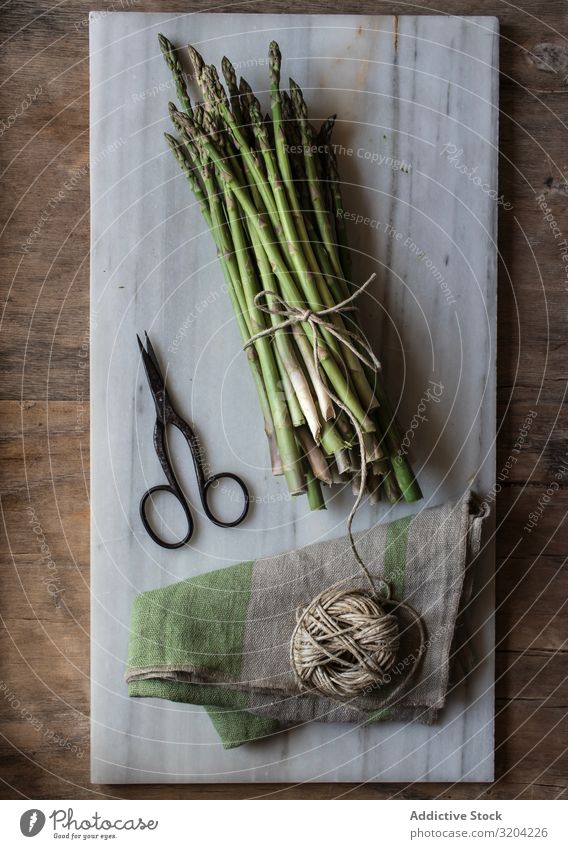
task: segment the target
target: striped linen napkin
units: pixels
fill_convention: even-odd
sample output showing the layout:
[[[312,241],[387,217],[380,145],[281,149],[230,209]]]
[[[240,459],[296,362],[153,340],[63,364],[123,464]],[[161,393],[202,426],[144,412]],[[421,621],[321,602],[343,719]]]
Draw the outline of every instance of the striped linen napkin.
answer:
[[[326,699],[314,692],[300,691],[290,666],[289,647],[298,608],[303,608],[323,589],[346,578],[345,587],[366,587],[364,580],[351,577],[359,571],[346,537],[319,543],[260,560],[245,562],[138,595],[133,606],[126,679],[131,697],[155,697],[205,706],[225,748],[232,748],[309,721],[358,723],[391,720],[415,720],[432,724],[445,704],[451,669],[463,664],[467,640],[463,611],[471,595],[471,565],[479,550],[483,512],[469,491],[456,503],[424,510],[416,515],[377,526],[356,536],[357,547],[372,576],[381,576],[391,583],[393,598],[407,601],[421,615],[426,631],[426,650],[418,671],[395,704],[384,707],[389,692],[411,664],[416,649],[416,629],[401,620],[401,643],[391,682],[345,704]]]

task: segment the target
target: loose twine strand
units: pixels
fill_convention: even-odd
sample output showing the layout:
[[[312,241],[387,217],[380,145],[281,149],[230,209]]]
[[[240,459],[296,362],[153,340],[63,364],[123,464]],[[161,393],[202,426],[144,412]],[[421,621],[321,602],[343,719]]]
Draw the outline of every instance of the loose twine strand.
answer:
[[[326,330],[343,344],[363,363],[372,369],[378,370],[382,367],[369,345],[360,335],[345,328],[337,328],[327,317],[355,310],[353,303],[376,278],[374,272],[366,282],[340,303],[320,311],[288,304],[277,292],[263,291],[255,295],[254,304],[260,311],[284,317],[281,323],[253,335],[244,345],[245,349],[261,338],[274,335],[278,331],[300,323],[308,323],[311,329],[315,374],[332,401],[347,415],[356,433],[360,450],[359,490],[347,520],[347,531],[351,550],[370,588],[370,593],[359,589],[338,589],[340,585],[358,576],[351,575],[335,583],[321,593],[298,615],[290,646],[291,664],[301,687],[313,686],[323,694],[335,700],[351,698],[390,680],[388,673],[395,663],[399,648],[398,618],[392,613],[386,613],[384,607],[406,610],[419,631],[420,642],[406,675],[381,703],[382,708],[395,702],[415,672],[426,648],[426,637],[423,623],[418,613],[408,603],[391,599],[390,584],[379,576],[380,592],[357,549],[353,534],[353,521],[364,495],[367,479],[367,458],[362,429],[356,417],[328,386],[321,374],[319,328]]]

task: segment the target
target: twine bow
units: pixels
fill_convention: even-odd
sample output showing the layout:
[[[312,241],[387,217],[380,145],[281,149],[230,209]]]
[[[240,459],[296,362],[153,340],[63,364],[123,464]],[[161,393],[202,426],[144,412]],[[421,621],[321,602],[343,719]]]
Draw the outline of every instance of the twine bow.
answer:
[[[332,307],[317,310],[301,307],[288,303],[276,292],[265,290],[258,293],[254,299],[255,306],[263,312],[269,314],[283,316],[284,320],[275,326],[259,332],[251,337],[244,345],[245,350],[259,339],[269,335],[273,335],[276,331],[301,323],[308,323],[311,327],[314,339],[316,339],[318,326],[326,330],[344,345],[363,363],[372,369],[380,370],[381,366],[370,346],[359,333],[343,328],[339,328],[326,317],[353,311],[357,308],[351,305],[363,293],[376,277],[374,272],[365,283],[357,289],[347,298]],[[356,341],[359,347],[354,344],[352,340]]]

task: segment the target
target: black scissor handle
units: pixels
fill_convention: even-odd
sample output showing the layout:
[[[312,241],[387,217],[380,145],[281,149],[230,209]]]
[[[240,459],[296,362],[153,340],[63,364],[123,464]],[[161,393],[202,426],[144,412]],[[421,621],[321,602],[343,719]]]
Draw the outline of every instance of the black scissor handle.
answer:
[[[173,487],[168,484],[154,486],[147,490],[142,497],[140,501],[140,515],[143,526],[153,541],[162,547],[168,549],[178,549],[185,545],[193,535],[194,527],[193,519],[190,511],[189,506],[181,494]],[[157,492],[167,492],[174,496],[182,508],[186,517],[188,524],[188,529],[184,538],[177,542],[168,542],[163,540],[156,534],[149,521],[146,514],[146,505],[149,498]]]
[[[201,495],[203,508],[207,517],[211,522],[220,527],[229,528],[239,525],[246,518],[250,504],[250,496],[246,485],[242,479],[234,473],[227,472],[215,474],[210,477],[204,482]],[[208,494],[212,485],[223,479],[229,479],[235,481],[241,490],[244,502],[242,511],[237,519],[230,521],[225,521],[218,519],[212,511],[208,503]]]

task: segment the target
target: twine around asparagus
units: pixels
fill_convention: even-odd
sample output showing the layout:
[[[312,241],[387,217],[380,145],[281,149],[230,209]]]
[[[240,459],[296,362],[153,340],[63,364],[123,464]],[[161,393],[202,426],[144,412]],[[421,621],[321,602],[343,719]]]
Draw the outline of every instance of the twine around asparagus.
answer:
[[[317,336],[316,330],[317,326],[324,328],[348,348],[359,360],[372,369],[380,370],[381,366],[368,343],[357,333],[344,328],[339,329],[326,317],[355,310],[352,304],[366,289],[377,276],[374,272],[363,285],[354,291],[352,295],[331,307],[318,310],[291,305],[275,292],[261,291],[255,297],[254,302],[257,307],[264,312],[285,317],[283,321],[275,327],[270,328],[253,335],[244,345],[245,349],[264,336],[273,335],[275,331],[297,324],[307,322],[312,326],[314,341]],[[268,297],[273,301],[270,305],[261,302]],[[337,405],[344,409],[340,401],[336,401]],[[357,340],[358,348],[351,340]],[[314,355],[318,354],[319,349],[315,348]],[[360,351],[362,347],[366,354]]]
[[[290,646],[291,664],[301,688],[311,686],[329,698],[340,700],[358,695],[388,680],[388,673],[395,663],[399,647],[399,631],[396,616],[385,612],[384,606],[405,609],[419,630],[420,643],[407,672],[394,689],[380,704],[383,708],[394,703],[415,673],[426,648],[426,637],[423,623],[418,613],[408,603],[391,599],[390,585],[382,577],[378,578],[379,591],[357,549],[353,535],[352,524],[365,492],[367,473],[367,455],[361,426],[351,411],[324,382],[320,369],[318,328],[326,328],[362,362],[371,368],[380,369],[380,364],[369,345],[360,335],[344,328],[338,328],[326,318],[335,313],[342,313],[355,309],[352,305],[376,277],[375,273],[350,296],[332,307],[316,310],[290,305],[278,293],[262,291],[255,296],[254,303],[262,311],[284,317],[281,323],[251,336],[245,345],[245,350],[259,339],[299,323],[308,323],[312,331],[315,374],[333,402],[348,416],[356,433],[360,450],[360,478],[358,495],[347,520],[347,530],[351,550],[370,588],[370,597],[358,589],[338,591],[337,587],[357,576],[348,576],[324,590],[298,615]],[[270,297],[270,303],[262,302]]]

